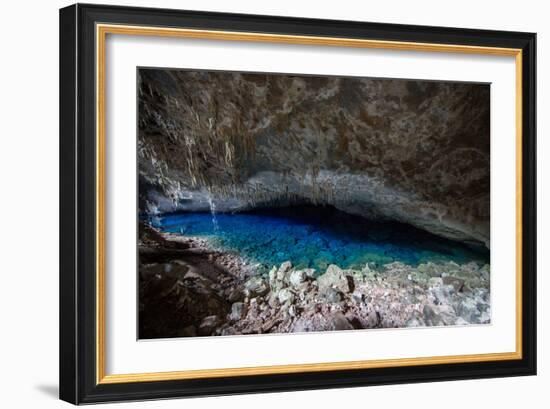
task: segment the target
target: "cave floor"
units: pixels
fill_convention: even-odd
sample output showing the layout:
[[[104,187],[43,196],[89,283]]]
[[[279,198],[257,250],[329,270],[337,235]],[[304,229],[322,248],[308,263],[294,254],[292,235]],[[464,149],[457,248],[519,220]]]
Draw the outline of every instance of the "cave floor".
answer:
[[[367,262],[361,269],[342,268],[334,263],[321,271],[295,266],[288,260],[273,266],[267,273],[260,263],[254,263],[231,252],[217,250],[204,238],[163,232],[141,223],[139,249],[139,339],[198,336],[250,334],[409,327],[484,324],[490,323],[489,265],[470,262],[461,264],[453,261],[421,263],[413,267],[397,260],[371,268]]]

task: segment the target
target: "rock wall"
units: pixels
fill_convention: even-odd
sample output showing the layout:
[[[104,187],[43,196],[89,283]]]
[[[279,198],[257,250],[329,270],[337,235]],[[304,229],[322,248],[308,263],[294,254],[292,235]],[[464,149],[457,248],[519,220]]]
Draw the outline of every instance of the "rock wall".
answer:
[[[297,203],[328,204],[346,212],[372,218],[385,218],[405,222],[448,238],[489,245],[490,139],[490,85],[443,82],[191,71],[175,70],[141,69],[139,73],[139,132],[138,141],[140,209],[143,213],[191,210],[237,211],[262,206],[285,206]]]

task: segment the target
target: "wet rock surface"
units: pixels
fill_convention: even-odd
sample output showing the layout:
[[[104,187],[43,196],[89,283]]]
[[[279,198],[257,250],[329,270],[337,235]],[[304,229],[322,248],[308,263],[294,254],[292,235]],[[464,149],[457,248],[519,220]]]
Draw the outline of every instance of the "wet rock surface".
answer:
[[[366,265],[361,270],[344,269],[332,264],[324,271],[294,268],[289,261],[274,267],[267,273],[259,274],[257,267],[232,254],[213,251],[203,239],[160,233],[145,225],[140,225],[139,264],[140,317],[139,324],[140,338],[228,335],[387,328],[480,324],[490,323],[491,316],[489,283],[490,269],[488,265],[447,263],[425,263],[414,267],[397,262],[375,267]]]

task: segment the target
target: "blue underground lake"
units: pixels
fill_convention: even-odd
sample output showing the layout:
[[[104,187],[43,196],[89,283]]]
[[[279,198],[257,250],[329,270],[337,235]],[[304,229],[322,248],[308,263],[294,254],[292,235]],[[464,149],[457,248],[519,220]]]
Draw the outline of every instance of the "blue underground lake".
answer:
[[[444,262],[453,261],[460,264],[474,261],[481,265],[489,262],[489,251],[482,247],[474,247],[439,237],[405,224],[390,222],[374,222],[327,207],[290,207],[292,208],[261,210],[244,213],[188,213],[170,214],[151,218],[150,223],[162,231],[207,239],[216,250],[233,252],[253,263],[260,263],[265,270],[289,260],[298,268],[314,268],[320,273],[329,265],[334,263],[342,268],[361,268],[368,262],[374,267],[397,261],[413,266],[427,262]]]

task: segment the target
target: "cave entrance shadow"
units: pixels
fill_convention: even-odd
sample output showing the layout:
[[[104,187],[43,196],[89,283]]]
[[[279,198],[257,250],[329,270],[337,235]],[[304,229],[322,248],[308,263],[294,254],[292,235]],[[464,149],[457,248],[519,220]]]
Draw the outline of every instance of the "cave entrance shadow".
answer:
[[[396,260],[412,266],[429,261],[454,261],[460,263],[471,261],[488,262],[489,253],[479,248],[474,248],[465,244],[437,236],[408,224],[385,220],[373,220],[343,212],[331,206],[297,205],[281,207],[263,207],[241,212],[216,214],[214,223],[214,216],[206,212],[173,213],[160,216],[156,226],[162,230],[183,235],[215,237],[220,247],[240,253],[264,265],[279,265],[286,260],[297,261],[297,265],[322,270],[324,263],[341,265],[345,267],[362,265],[369,260],[378,264],[386,264]]]

